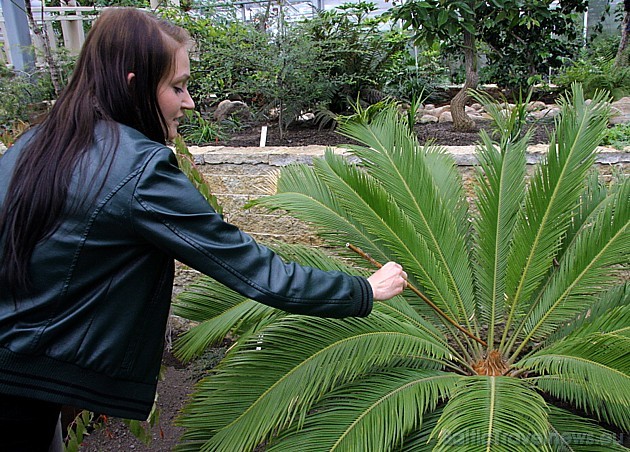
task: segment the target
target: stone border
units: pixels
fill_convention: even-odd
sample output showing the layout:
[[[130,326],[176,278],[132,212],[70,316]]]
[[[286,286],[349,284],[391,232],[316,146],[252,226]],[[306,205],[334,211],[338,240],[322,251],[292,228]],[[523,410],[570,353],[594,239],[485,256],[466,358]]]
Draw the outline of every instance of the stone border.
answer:
[[[212,165],[225,164],[263,164],[276,167],[280,167],[292,163],[300,163],[311,164],[314,157],[321,157],[326,149],[332,149],[335,153],[344,154],[349,153],[345,147],[329,147],[317,145],[294,147],[275,146],[261,147],[196,146],[189,147],[189,151],[193,154],[196,163]],[[476,164],[475,151],[476,146],[440,146],[453,156],[458,166],[472,166]],[[630,164],[630,152],[622,151],[613,148],[599,147],[599,153],[596,160],[597,164]],[[548,151],[548,145],[533,145],[528,148],[527,155],[527,164],[534,164]]]

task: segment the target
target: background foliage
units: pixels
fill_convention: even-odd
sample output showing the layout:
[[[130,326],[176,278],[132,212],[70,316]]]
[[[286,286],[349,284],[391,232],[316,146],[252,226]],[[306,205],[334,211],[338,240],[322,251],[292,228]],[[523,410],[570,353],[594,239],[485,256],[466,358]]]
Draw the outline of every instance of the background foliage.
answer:
[[[462,31],[474,32],[482,58],[479,73],[481,83],[496,83],[509,94],[535,83],[557,83],[561,92],[577,80],[583,84],[587,97],[597,89],[607,89],[616,99],[627,94],[630,76],[627,68],[615,66],[615,54],[620,41],[618,34],[609,39],[582,41],[580,15],[584,8],[583,0],[564,0],[551,8],[548,1],[526,2],[499,0],[489,3],[469,1],[451,2],[446,9],[431,0],[417,0],[406,6],[416,8],[416,20],[423,20],[423,28],[406,31],[392,24],[389,12],[376,16],[374,3],[363,1],[316,13],[314,17],[300,21],[287,20],[281,6],[275,16],[261,15],[251,22],[244,22],[233,13],[207,7],[200,13],[193,4],[158,10],[161,14],[188,29],[197,44],[193,55],[191,89],[201,115],[188,121],[186,136],[201,144],[200,137],[212,137],[212,109],[223,99],[243,99],[253,111],[255,120],[266,121],[276,120],[284,128],[305,112],[329,111],[346,114],[358,100],[366,105],[390,96],[407,102],[420,97],[440,104],[450,99],[441,95],[449,84],[465,81],[461,57]],[[27,120],[32,104],[55,98],[45,69],[34,74],[14,74],[3,69],[0,75],[0,123],[7,130],[15,119]],[[125,3],[100,0],[87,3],[94,6],[115,5],[146,6],[145,0],[129,0]],[[73,63],[61,50],[55,59],[64,68],[65,79]]]

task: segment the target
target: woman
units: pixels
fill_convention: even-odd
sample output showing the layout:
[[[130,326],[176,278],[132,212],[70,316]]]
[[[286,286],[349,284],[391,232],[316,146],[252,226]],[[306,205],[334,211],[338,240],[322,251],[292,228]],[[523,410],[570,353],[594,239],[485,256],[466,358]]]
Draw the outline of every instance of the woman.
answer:
[[[328,317],[363,316],[370,314],[373,300],[385,300],[402,292],[406,276],[399,264],[389,263],[368,278],[322,271],[286,262],[217,215],[178,169],[175,157],[165,142],[175,137],[180,117],[195,106],[186,88],[190,72],[187,50],[190,38],[183,29],[161,21],[147,13],[125,8],[107,10],[97,19],[84,44],[71,80],[43,124],[24,134],[0,161],[0,426],[3,436],[40,442],[22,446],[2,444],[2,450],[47,450],[61,405],[71,405],[118,417],[146,419],[153,402],[171,296],[175,258],[251,298],[289,312]]]

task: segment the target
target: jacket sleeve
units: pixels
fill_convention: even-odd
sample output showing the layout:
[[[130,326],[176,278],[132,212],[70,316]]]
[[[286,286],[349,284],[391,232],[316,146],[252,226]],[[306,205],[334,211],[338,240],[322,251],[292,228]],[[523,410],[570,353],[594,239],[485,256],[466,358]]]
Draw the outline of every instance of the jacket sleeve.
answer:
[[[366,278],[333,271],[326,272],[321,270],[285,262],[270,249],[257,243],[254,239],[234,226],[224,221],[212,208],[178,168],[175,155],[167,148],[159,148],[147,162],[139,177],[133,193],[131,218],[136,232],[153,245],[187,265],[211,277],[249,298],[292,313],[328,317],[366,316],[371,312],[373,301],[372,289]]]

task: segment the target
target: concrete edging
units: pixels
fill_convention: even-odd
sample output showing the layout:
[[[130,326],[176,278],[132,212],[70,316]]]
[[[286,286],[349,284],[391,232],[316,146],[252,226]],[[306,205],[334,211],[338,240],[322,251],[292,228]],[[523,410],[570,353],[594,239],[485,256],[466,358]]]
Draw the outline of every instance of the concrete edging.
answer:
[[[326,149],[332,149],[335,153],[344,154],[348,153],[347,149],[342,147],[330,148],[326,146],[310,145],[311,146],[293,147],[274,146],[262,147],[195,146],[190,146],[189,150],[194,157],[197,164],[215,165],[220,164],[262,164],[280,167],[292,163],[302,163],[311,164],[314,157],[321,157]],[[475,152],[476,146],[440,146],[454,156],[457,166],[472,166],[476,164]],[[630,164],[630,152],[623,151],[606,147],[599,147],[599,153],[595,163],[602,164]],[[527,158],[528,164],[534,164],[548,151],[548,145],[533,145],[528,148]]]

